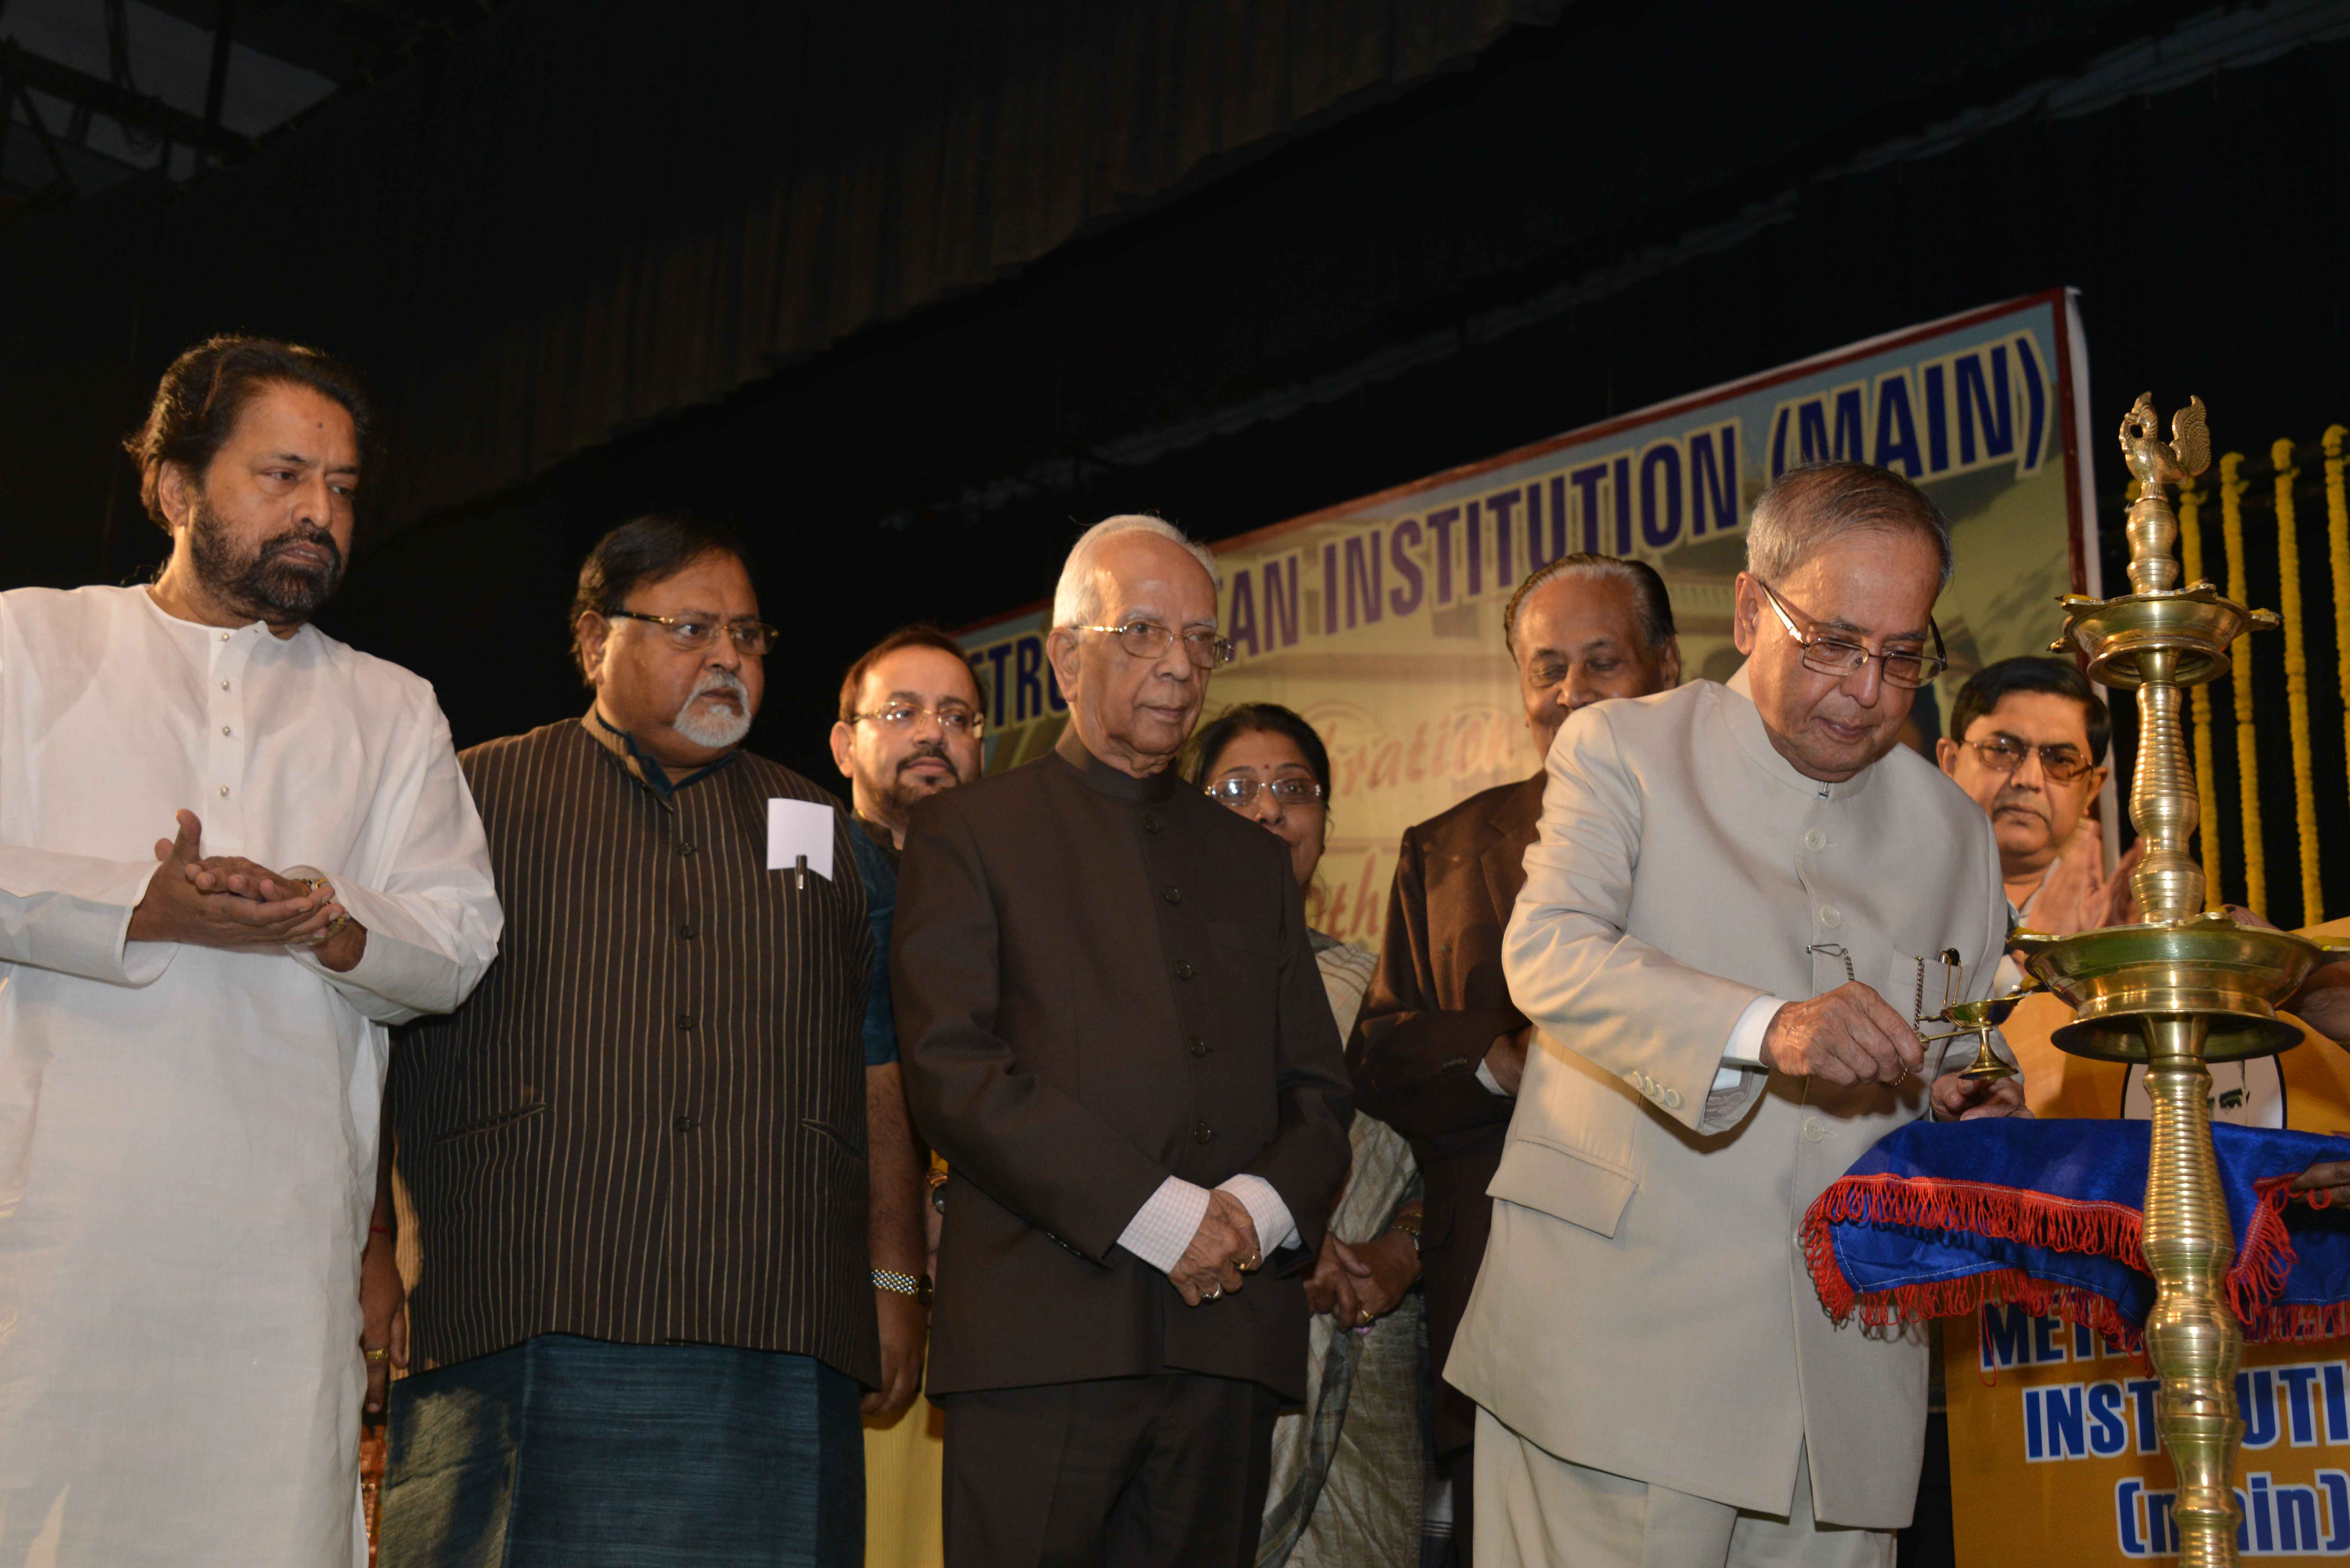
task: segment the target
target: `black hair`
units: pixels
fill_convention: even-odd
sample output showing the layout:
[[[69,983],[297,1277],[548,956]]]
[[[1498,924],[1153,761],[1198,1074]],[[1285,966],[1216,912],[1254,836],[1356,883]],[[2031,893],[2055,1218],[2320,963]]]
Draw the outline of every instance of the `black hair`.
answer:
[[[1991,713],[2007,695],[2016,692],[2043,692],[2072,699],[2084,706],[2092,765],[2104,763],[2110,737],[2110,714],[2077,666],[2068,661],[2040,656],[2018,656],[1989,664],[1968,680],[1953,704],[1948,738],[1964,743],[1973,722]]]
[[[1205,787],[1222,753],[1234,739],[1246,732],[1278,733],[1295,742],[1321,788],[1325,805],[1328,805],[1331,793],[1331,769],[1326,747],[1312,725],[1294,710],[1271,702],[1248,702],[1231,707],[1199,732],[1191,742],[1191,764],[1185,775],[1192,784]]]
[[[863,654],[847,670],[840,691],[837,719],[845,724],[853,721],[862,682],[873,667],[888,655],[909,647],[931,648],[948,654],[966,663],[980,696],[979,706],[983,712],[989,704],[986,685],[976,668],[972,666],[960,643],[948,632],[930,623],[913,623],[895,629]]]
[[[309,388],[340,405],[350,416],[363,458],[369,446],[373,412],[361,381],[350,368],[319,350],[276,339],[224,333],[182,352],[164,372],[144,423],[123,442],[140,472],[140,502],[152,520],[168,533],[172,526],[160,500],[162,466],[172,462],[199,479],[229,437],[244,410],[263,389],[273,385]]]
[[[724,525],[682,514],[659,513],[639,516],[609,531],[599,539],[582,564],[568,620],[574,635],[574,657],[581,657],[576,641],[579,618],[589,613],[608,614],[626,607],[626,600],[639,587],[666,579],[702,558],[714,554],[732,556],[750,573],[750,564],[739,536]]]

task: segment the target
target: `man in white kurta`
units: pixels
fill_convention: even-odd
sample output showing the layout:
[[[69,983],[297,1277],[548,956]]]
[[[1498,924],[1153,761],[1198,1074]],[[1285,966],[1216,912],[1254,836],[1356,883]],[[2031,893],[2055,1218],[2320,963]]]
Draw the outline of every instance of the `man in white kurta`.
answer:
[[[1569,718],[1550,753],[1541,826],[1503,949],[1513,1001],[1540,1027],[1496,1179],[1492,1240],[1445,1375],[1478,1402],[1478,1563],[1718,1568],[1726,1563],[1887,1564],[1918,1484],[1927,1376],[1923,1337],[1833,1325],[1812,1288],[1795,1231],[1807,1204],[1879,1137],[1933,1106],[1945,1114],[2006,1114],[2021,1093],[1946,1077],[1972,1054],[1923,1050],[1908,1024],[1923,959],[1928,1006],[1942,1001],[1944,949],[1964,961],[1962,995],[1983,995],[2005,935],[1998,857],[1983,815],[1924,758],[1895,743],[1911,691],[1939,662],[1929,615],[1946,567],[1947,535],[1931,502],[1897,477],[1849,463],[1792,475],[1756,505],[1734,629],[1750,663],[1731,682],[1592,705]]]
[[[461,1002],[494,955],[500,923],[479,824],[430,687],[281,614],[224,625],[224,594],[194,591],[182,526],[171,569],[155,587],[0,593],[0,1563],[8,1568],[309,1567],[352,1562],[362,1363],[356,1283],[371,1202],[388,1024]],[[357,961],[335,973],[317,948],[213,946],[130,938],[151,883],[188,874],[181,851],[160,867],[155,846],[184,808],[200,814],[202,854],[320,872],[364,936]],[[236,486],[213,487],[225,510]]]

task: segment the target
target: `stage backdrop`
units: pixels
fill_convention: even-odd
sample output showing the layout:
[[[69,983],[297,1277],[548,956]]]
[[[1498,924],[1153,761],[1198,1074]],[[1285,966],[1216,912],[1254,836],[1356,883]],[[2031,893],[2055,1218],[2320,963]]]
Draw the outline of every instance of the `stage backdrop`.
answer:
[[[1985,661],[2043,649],[2062,622],[2055,602],[2066,591],[2097,592],[2076,398],[2086,379],[2083,337],[2067,292],[2055,289],[1855,344],[1220,543],[1222,626],[1237,646],[1236,661],[1213,678],[1207,710],[1265,699],[1298,709],[1326,738],[1335,770],[1329,846],[1308,911],[1322,930],[1377,946],[1400,831],[1485,787],[1526,776],[1538,767],[1502,633],[1501,615],[1517,582],[1544,562],[1573,550],[1640,556],[1669,583],[1688,677],[1724,680],[1738,666],[1730,623],[1748,506],[1772,478],[1805,461],[1857,458],[1898,469],[1923,484],[1953,520],[1957,571],[1937,613],[1954,663],[1918,718],[1929,739],[1960,684]],[[991,691],[991,771],[1033,760],[1056,739],[1066,713],[1042,652],[1048,603],[969,629],[962,640]],[[1179,519],[1195,531],[1212,531],[1212,518]]]

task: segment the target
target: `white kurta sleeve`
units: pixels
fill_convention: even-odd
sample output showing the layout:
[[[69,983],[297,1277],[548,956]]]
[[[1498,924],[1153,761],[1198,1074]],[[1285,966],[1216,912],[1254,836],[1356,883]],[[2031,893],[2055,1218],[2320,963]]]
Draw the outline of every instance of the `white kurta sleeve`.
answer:
[[[424,1014],[451,1012],[469,995],[496,955],[504,914],[496,900],[484,836],[473,801],[459,768],[445,722],[435,709],[402,760],[408,777],[390,781],[383,796],[395,821],[389,870],[373,879],[324,867],[340,902],[368,931],[363,957],[348,973],[331,972],[307,950],[290,950],[296,962],[315,971],[367,1018],[394,1025]]]
[[[1700,1132],[1721,1131],[1743,1114],[1768,1077],[1759,1069],[1738,1071],[1735,1087],[1714,1088],[1736,1025],[1762,990],[1688,966],[1626,933],[1643,828],[1641,794],[1621,757],[1604,703],[1571,715],[1549,753],[1544,805],[1536,840],[1524,854],[1526,877],[1504,937],[1503,963],[1512,1000],[1542,1031],[1627,1083],[1667,1115]]]
[[[0,845],[0,961],[38,967],[96,981],[135,987],[147,985],[164,973],[177,950],[175,944],[130,941],[127,929],[158,864],[126,862]]]

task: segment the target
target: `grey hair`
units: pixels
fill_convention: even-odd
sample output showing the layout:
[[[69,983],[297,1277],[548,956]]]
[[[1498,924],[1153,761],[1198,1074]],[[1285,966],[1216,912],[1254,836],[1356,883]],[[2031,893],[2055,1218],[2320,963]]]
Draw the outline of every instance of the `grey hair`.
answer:
[[[1814,463],[1790,470],[1762,493],[1754,504],[1747,535],[1747,571],[1767,583],[1781,584],[1831,540],[1848,532],[1915,533],[1932,542],[1939,564],[1939,587],[1947,587],[1953,563],[1948,520],[1931,498],[1908,479],[1885,468],[1852,462]]]
[[[1105,613],[1095,559],[1107,541],[1127,533],[1150,533],[1175,542],[1201,564],[1212,583],[1220,581],[1213,553],[1163,519],[1145,513],[1112,515],[1088,528],[1070,549],[1059,577],[1053,603],[1052,628],[1098,624]]]
[[[1504,647],[1515,659],[1514,627],[1521,605],[1539,587],[1561,576],[1580,576],[1623,583],[1630,588],[1639,633],[1651,652],[1660,652],[1677,632],[1668,590],[1660,576],[1646,561],[1577,552],[1550,562],[1526,577],[1509,600],[1504,612]]]

